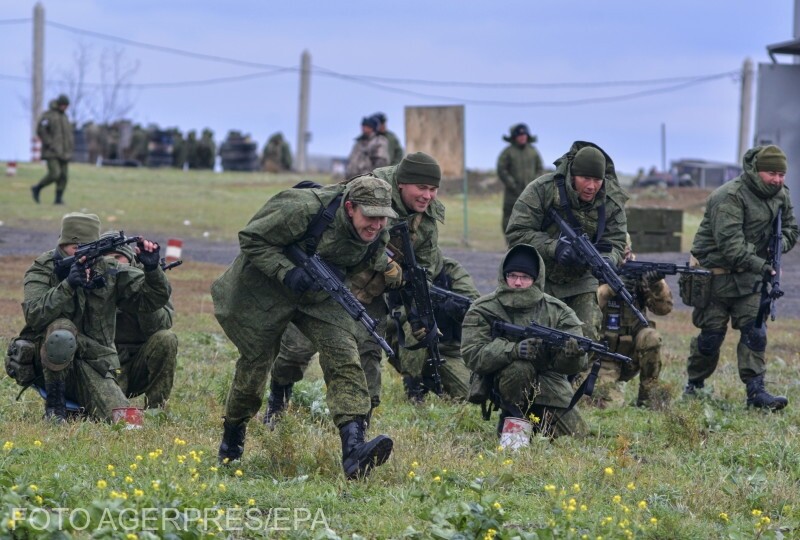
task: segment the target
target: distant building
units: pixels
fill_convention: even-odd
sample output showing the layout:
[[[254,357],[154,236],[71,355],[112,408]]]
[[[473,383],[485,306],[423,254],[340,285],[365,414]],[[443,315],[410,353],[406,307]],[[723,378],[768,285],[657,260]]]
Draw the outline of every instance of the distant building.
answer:
[[[694,185],[703,188],[715,188],[737,177],[742,172],[742,168],[738,165],[729,163],[708,161],[699,159],[683,159],[671,162],[671,169],[678,178],[682,178],[685,175],[689,175]]]

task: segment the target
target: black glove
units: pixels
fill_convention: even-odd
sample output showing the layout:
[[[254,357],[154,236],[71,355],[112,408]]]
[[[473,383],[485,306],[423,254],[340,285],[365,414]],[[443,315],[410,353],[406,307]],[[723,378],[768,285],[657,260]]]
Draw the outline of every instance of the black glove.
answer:
[[[573,249],[571,243],[563,239],[559,239],[555,251],[555,257],[558,264],[564,266],[573,266],[580,265],[583,263]]]
[[[599,253],[604,254],[612,253],[613,247],[610,241],[606,240],[601,240],[595,244],[595,247]]]
[[[515,354],[518,359],[523,360],[533,360],[535,357],[538,349],[542,346],[543,342],[542,338],[529,338],[519,342],[515,347]]]
[[[71,266],[68,275],[66,279],[68,284],[74,289],[78,289],[80,287],[85,287],[88,283],[86,270],[86,266],[76,261]]]
[[[143,266],[146,273],[154,270],[160,265],[160,246],[155,243],[155,249],[151,252],[143,250],[143,244],[137,244],[140,250],[137,256],[139,261]]]
[[[295,267],[288,271],[284,278],[283,282],[286,287],[297,294],[303,294],[314,285],[314,280],[302,267]]]
[[[574,358],[582,356],[584,352],[580,347],[577,340],[574,338],[569,338],[564,345],[563,349],[564,353],[567,358]]]
[[[440,311],[452,319],[456,321],[463,321],[465,313],[459,305],[457,301],[452,298],[448,298],[437,306]]]
[[[642,278],[646,286],[652,288],[656,286],[659,282],[665,278],[664,274],[660,272],[655,270],[651,270],[643,274]]]

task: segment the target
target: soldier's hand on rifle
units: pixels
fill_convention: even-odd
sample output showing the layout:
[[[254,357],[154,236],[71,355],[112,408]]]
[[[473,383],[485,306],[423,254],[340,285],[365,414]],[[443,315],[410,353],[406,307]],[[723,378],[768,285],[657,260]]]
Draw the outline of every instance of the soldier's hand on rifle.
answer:
[[[559,265],[566,266],[572,266],[581,265],[582,262],[577,254],[574,250],[571,243],[563,239],[559,239],[555,251],[555,258]]]
[[[664,274],[655,270],[650,271],[646,272],[642,275],[642,279],[645,285],[650,288],[654,288],[659,282],[665,278]]]
[[[533,360],[535,357],[537,352],[543,343],[543,340],[539,338],[529,338],[521,341],[515,345],[514,353],[517,359],[522,360]]]
[[[569,338],[565,343],[563,348],[565,356],[568,358],[574,358],[582,356],[584,352],[580,347],[577,340],[574,338]]]
[[[390,261],[384,273],[384,278],[387,288],[394,289],[401,287],[403,283],[402,267],[396,261]]]
[[[137,242],[137,256],[144,268],[145,272],[149,272],[154,270],[160,266],[160,247],[158,243],[143,239],[139,242]]]
[[[300,267],[295,267],[288,271],[283,280],[284,285],[292,291],[298,294],[303,294],[314,285],[314,281],[311,275],[302,268]]]
[[[71,265],[69,273],[66,279],[67,283],[75,290],[81,287],[85,287],[89,282],[90,270],[82,262],[86,259],[82,257],[80,261],[76,261]]]
[[[770,279],[771,277],[776,275],[776,272],[774,268],[769,264],[764,264],[761,271],[762,275],[765,279]]]
[[[416,329],[412,329],[412,334],[417,342],[421,342],[425,340],[428,334],[428,330],[423,326],[419,327],[421,328]],[[443,335],[437,328],[437,332],[439,337]]]

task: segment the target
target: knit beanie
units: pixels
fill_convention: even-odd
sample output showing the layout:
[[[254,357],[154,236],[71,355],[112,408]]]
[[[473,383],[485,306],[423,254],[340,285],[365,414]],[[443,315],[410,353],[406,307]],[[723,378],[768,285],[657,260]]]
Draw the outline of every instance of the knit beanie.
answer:
[[[536,281],[539,273],[539,263],[538,258],[532,249],[516,249],[512,248],[504,261],[503,271],[504,275],[510,272],[519,272],[524,273],[530,276]]]
[[[756,163],[755,163],[757,172],[780,172],[785,173],[787,170],[787,158],[783,151],[778,147],[774,145],[766,146],[756,154]]]
[[[408,155],[403,158],[397,168],[396,180],[398,184],[420,184],[431,185],[439,187],[441,180],[441,170],[437,161],[432,157],[422,152],[417,152]]]
[[[574,156],[571,171],[572,176],[580,176],[603,179],[605,176],[606,162],[603,153],[595,147],[587,146],[579,150]]]
[[[58,242],[59,245],[72,244],[83,244],[95,241],[99,239],[100,231],[100,221],[97,215],[93,214],[87,214],[76,212],[66,214],[62,219],[61,232]]]
[[[131,244],[124,244],[115,248],[114,252],[121,254],[128,258],[129,263],[135,263],[135,252]],[[115,238],[119,237],[119,231],[111,230],[102,234],[100,238]]]

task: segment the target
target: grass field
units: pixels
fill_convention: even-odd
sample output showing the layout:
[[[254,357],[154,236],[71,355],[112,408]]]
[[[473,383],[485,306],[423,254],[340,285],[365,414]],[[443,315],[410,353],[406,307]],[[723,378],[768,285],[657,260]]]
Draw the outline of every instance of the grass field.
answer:
[[[223,268],[199,263],[171,271],[180,347],[175,386],[168,412],[146,416],[144,429],[127,431],[117,426],[81,421],[57,428],[41,421],[42,401],[29,390],[16,400],[19,388],[5,375],[0,381],[0,538],[57,538],[97,538],[432,538],[719,539],[800,538],[800,436],[797,320],[780,320],[770,326],[768,387],[789,396],[791,406],[777,415],[750,411],[744,408],[744,387],[738,380],[735,357],[736,335],[729,333],[718,370],[710,381],[714,395],[700,401],[679,400],[690,336],[696,333],[686,311],[655,319],[664,338],[663,381],[675,399],[665,410],[580,408],[592,432],[584,439],[533,440],[530,447],[519,452],[498,451],[493,422],[484,422],[477,407],[431,397],[421,407],[407,404],[400,379],[388,365],[384,372],[384,396],[370,432],[390,434],[396,442],[392,458],[365,481],[346,482],[341,472],[339,436],[324,412],[324,392],[318,365],[296,389],[294,404],[275,432],[251,421],[244,460],[229,468],[216,466],[224,399],[237,355],[213,318],[208,286]],[[196,175],[74,168],[65,209],[31,203],[28,187],[42,171],[24,166],[19,177],[6,182],[0,202],[0,218],[6,225],[56,231],[63,211],[84,209],[99,213],[105,224],[134,231],[168,232],[185,226],[186,236],[210,232],[210,238],[229,240],[269,194],[297,180],[263,175]],[[0,257],[0,348],[21,328],[21,278],[31,257]],[[497,198],[470,199],[475,245],[499,249]],[[457,246],[462,232],[452,222],[445,238]],[[636,381],[626,387],[627,401],[635,399]],[[449,208],[458,208],[456,199],[445,201]]]

